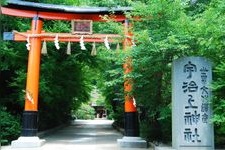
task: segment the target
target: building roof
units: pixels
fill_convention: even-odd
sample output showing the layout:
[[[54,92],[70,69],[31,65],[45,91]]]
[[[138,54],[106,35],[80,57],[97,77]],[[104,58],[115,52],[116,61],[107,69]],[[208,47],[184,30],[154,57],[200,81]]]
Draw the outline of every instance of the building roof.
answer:
[[[73,6],[63,5],[50,4],[42,3],[31,2],[20,0],[7,0],[7,5],[6,5],[3,7],[11,8],[29,10],[39,11],[52,12],[58,12],[82,14],[108,14],[112,12],[113,12],[116,14],[122,14],[125,12],[130,11],[133,9],[130,7],[110,7],[112,8],[106,7],[88,7],[90,6],[82,7]]]

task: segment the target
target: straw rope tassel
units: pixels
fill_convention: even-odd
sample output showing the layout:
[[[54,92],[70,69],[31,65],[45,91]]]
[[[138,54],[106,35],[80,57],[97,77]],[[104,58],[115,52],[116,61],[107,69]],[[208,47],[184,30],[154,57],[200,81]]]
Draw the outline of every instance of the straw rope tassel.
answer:
[[[71,42],[69,41],[67,45],[67,49],[66,53],[67,55],[71,55]]]
[[[92,49],[91,54],[92,56],[96,56],[97,54],[96,46],[95,42],[93,43],[92,44]]]
[[[42,46],[41,53],[42,54],[44,55],[47,54],[47,46],[46,41],[44,41]]]

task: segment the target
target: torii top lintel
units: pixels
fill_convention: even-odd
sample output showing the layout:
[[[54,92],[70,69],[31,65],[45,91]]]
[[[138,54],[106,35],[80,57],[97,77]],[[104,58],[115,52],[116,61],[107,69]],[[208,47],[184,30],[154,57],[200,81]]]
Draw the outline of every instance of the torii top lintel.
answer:
[[[124,12],[128,12],[132,10],[132,8],[130,7],[115,7],[111,8],[105,7],[79,7],[63,5],[59,5],[40,3],[30,2],[19,0],[7,0],[7,5],[1,7],[1,10],[2,14],[13,16],[23,17],[28,18],[32,18],[38,15],[40,18],[50,20],[69,20],[78,19],[85,20],[100,21],[104,21],[101,16],[104,15],[108,15],[112,13],[112,11],[114,15],[113,18],[114,20],[120,22],[124,21],[126,18]]]

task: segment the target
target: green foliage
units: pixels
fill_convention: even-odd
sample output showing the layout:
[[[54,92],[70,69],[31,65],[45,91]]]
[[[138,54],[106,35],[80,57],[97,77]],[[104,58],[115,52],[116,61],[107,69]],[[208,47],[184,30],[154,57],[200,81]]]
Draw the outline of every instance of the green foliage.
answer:
[[[79,109],[75,111],[72,115],[77,119],[94,119],[95,117],[95,111],[93,107],[92,108],[89,104],[85,104],[83,102]]]
[[[7,4],[6,3],[6,2],[7,1],[3,0],[0,2],[0,6],[3,5]]]
[[[124,78],[122,66],[126,57],[132,57],[133,72],[127,76],[134,78],[134,90],[132,91],[139,107],[143,108],[140,129],[142,136],[149,140],[171,141],[171,62],[175,59],[185,56],[203,56],[211,60],[214,65],[213,79],[214,81],[212,85],[214,98],[213,97],[214,118],[211,120],[215,122],[216,143],[220,144],[224,144],[225,130],[225,115],[224,111],[225,107],[225,96],[224,92],[225,82],[225,14],[225,5],[224,0],[199,0],[195,2],[188,0],[181,1],[155,0],[143,0],[135,1],[129,0],[121,1],[117,0],[111,1],[70,0],[66,1],[54,0],[45,0],[38,2],[82,6],[88,5],[113,7],[114,6],[128,6],[132,5],[135,10],[130,13],[126,13],[131,22],[136,46],[130,51],[107,51],[103,45],[97,44],[97,56],[94,57],[90,55],[91,45],[85,43],[88,51],[80,51],[79,43],[72,43],[72,56],[65,55],[66,43],[59,42],[61,49],[57,51],[52,43],[47,43],[48,51],[48,56],[42,56],[39,103],[40,111],[40,120],[39,129],[43,130],[65,122],[71,119],[71,111],[77,113],[84,118],[90,113],[87,118],[93,118],[93,109],[88,105],[82,104],[89,100],[93,83],[101,91],[105,99],[105,104],[110,112],[110,118],[113,118],[119,126],[123,126],[123,103],[124,95],[123,86]],[[1,42],[0,61],[0,98],[3,105],[14,115],[21,114],[24,101],[24,92],[26,79],[27,51],[24,43],[6,42]],[[30,26],[30,19],[18,19],[11,17],[1,16],[1,32],[14,30],[23,31],[29,30]],[[94,23],[94,32],[99,33],[117,33],[123,35],[123,26],[110,20],[106,15],[102,17],[106,19],[106,23]],[[70,22],[60,21],[45,21],[44,28],[47,32],[70,32]],[[116,43],[110,43],[111,49],[116,49]],[[130,16],[138,16],[140,20],[135,20]],[[82,109],[78,110],[81,105]],[[119,39],[119,42],[124,39]]]
[[[110,7],[126,6],[129,6],[131,2],[131,0],[125,0],[121,1],[115,0],[102,0],[100,1],[96,0],[92,0],[92,5],[102,6],[105,7],[105,6]]]
[[[80,0],[68,0],[64,1],[60,0],[26,0],[29,1],[43,3],[55,4],[66,5],[72,5],[79,6],[86,3],[87,2],[89,1],[87,0],[82,0],[84,1]]]
[[[121,1],[117,0],[100,0],[102,1],[96,0],[68,0],[64,1],[60,0],[38,0],[38,2],[43,3],[57,4],[66,5],[83,6],[101,6],[105,7],[105,6],[109,7],[124,6],[128,6],[131,2],[131,0],[125,0]],[[26,0],[28,1],[37,2],[36,0]]]
[[[111,102],[112,108],[111,112],[112,111],[111,113],[110,113],[108,118],[111,119],[113,119],[115,124],[119,127],[122,128],[124,128],[124,118],[123,120],[124,116],[124,106],[123,106],[124,104],[119,101],[119,102],[114,100],[114,101]]]
[[[163,141],[172,138],[164,135],[171,135],[171,130],[164,130],[164,124],[168,124],[171,117],[171,108],[167,106],[171,103],[171,92],[170,94],[171,86],[171,63],[174,58],[182,56],[190,49],[191,45],[188,44],[189,40],[188,32],[181,33],[179,29],[185,28],[185,23],[189,22],[188,17],[185,17],[182,6],[177,2],[172,2],[164,0],[162,1],[149,1],[147,5],[143,3],[139,3],[134,6],[135,11],[131,13],[137,16],[141,16],[143,21],[139,22],[134,22],[134,31],[135,39],[139,39],[136,44],[137,46],[133,48],[132,52],[133,64],[134,68],[133,75],[135,84],[134,85],[134,94],[138,105],[143,106],[145,118],[144,117],[141,123],[141,134],[146,138],[150,140],[159,140]],[[185,21],[182,25],[179,23],[181,17]],[[150,124],[147,130],[146,124]],[[166,134],[162,132],[167,132]]]
[[[89,74],[90,70],[87,65],[91,65],[95,66],[94,61],[87,53],[83,54],[77,50],[70,56],[66,56],[63,52],[49,51],[48,55],[42,59],[40,89],[40,122],[44,122],[40,126],[41,130],[63,123],[71,118],[71,110],[74,110],[78,109],[82,102],[88,101],[90,97],[91,85],[92,78]],[[61,45],[61,49],[66,49],[65,45]],[[49,45],[49,47],[53,48],[53,45]],[[58,108],[63,108],[63,112],[61,109]],[[53,112],[48,115],[49,112]],[[63,119],[57,119],[61,117]]]
[[[12,115],[8,112],[7,112],[6,108],[2,107],[0,107],[0,130],[1,128],[0,141],[2,145],[3,145],[7,144],[13,140],[17,139],[19,136],[21,129],[20,124],[20,120],[19,118]]]
[[[105,106],[105,102],[104,101],[105,99],[102,94],[96,87],[97,86],[94,86],[91,92],[91,95],[90,102],[96,104],[98,106]]]
[[[212,85],[213,93],[214,97],[213,100],[213,104],[214,116],[212,120],[215,124],[215,129],[216,144],[223,145],[225,144],[224,142],[225,132],[224,128],[225,122],[225,115],[224,111],[225,105],[224,106],[225,97],[224,93],[225,87],[224,89],[225,82],[224,78],[225,72],[225,36],[225,30],[224,32],[225,26],[225,17],[224,13],[225,5],[223,1],[221,0],[212,0],[210,4],[206,10],[201,14],[202,16],[198,18],[193,22],[199,25],[194,30],[198,36],[197,41],[201,53],[207,57],[211,58],[212,61],[213,59],[214,68],[213,79],[214,81]]]
[[[108,111],[109,111],[108,115],[110,119],[114,119],[117,124],[118,125],[122,127],[123,127],[123,111],[124,113],[123,106],[124,97],[123,94],[123,80],[124,82],[122,65],[124,62],[124,55],[120,53],[121,51],[122,50],[118,50],[112,51],[114,50],[107,51],[103,50],[97,55],[104,60],[104,63],[100,65],[102,65],[99,80],[97,80],[97,85],[100,90],[105,98],[105,105]]]
[[[216,67],[216,71],[214,73],[214,89],[215,95],[214,106],[215,116],[213,120],[218,124],[219,130],[215,130],[218,135],[224,137],[224,129],[221,127],[224,126],[224,87],[224,69],[222,69],[224,65],[224,26],[224,3],[220,0],[204,1],[198,1],[194,4],[188,3],[184,4],[179,1],[171,1],[163,0],[161,1],[157,1],[137,2],[132,6],[136,9],[128,16],[139,16],[141,21],[133,21],[133,28],[137,46],[132,49],[132,54],[134,70],[132,75],[135,81],[133,94],[134,92],[137,102],[137,104],[143,106],[145,111],[145,116],[141,123],[141,134],[146,138],[152,140],[170,141],[171,137],[167,136],[171,134],[171,109],[170,105],[171,101],[171,62],[175,59],[185,56],[203,56],[211,59]],[[217,135],[217,142],[223,140],[219,140]],[[149,127],[145,125],[149,123]]]
[[[216,80],[213,82],[212,86],[214,97],[213,101],[214,105],[214,116],[212,120],[215,124],[216,134],[215,133],[216,139],[216,143],[220,143],[220,145],[224,145],[225,133],[225,127],[224,129],[225,121],[225,111],[224,113],[225,105],[225,97],[224,93],[225,89],[225,82],[224,78],[225,72],[225,63],[223,62],[221,62],[215,69],[215,73],[217,76]]]

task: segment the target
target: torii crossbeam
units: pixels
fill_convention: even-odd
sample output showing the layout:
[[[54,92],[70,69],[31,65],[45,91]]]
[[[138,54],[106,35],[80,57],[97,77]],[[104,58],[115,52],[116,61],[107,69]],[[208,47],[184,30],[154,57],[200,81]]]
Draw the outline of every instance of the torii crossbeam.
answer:
[[[60,5],[56,5],[39,3],[29,2],[18,0],[8,0],[6,5],[1,7],[2,14],[7,15],[19,17],[32,18],[31,30],[26,32],[16,32],[18,31],[8,32],[4,33],[4,40],[26,41],[29,36],[30,42],[30,46],[28,62],[25,105],[25,109],[23,115],[23,120],[21,137],[16,141],[12,141],[12,146],[19,147],[25,147],[29,146],[32,147],[36,147],[41,146],[42,142],[37,136],[38,104],[39,80],[40,69],[41,47],[41,41],[54,41],[54,39],[57,35],[58,40],[64,42],[68,41],[71,42],[79,42],[81,37],[84,37],[84,42],[103,42],[106,35],[110,42],[116,39],[122,38],[121,36],[116,34],[89,34],[83,35],[67,33],[47,33],[43,31],[43,24],[44,20],[64,20],[69,21],[77,19],[82,20],[87,20],[96,21],[100,22],[105,21],[101,16],[108,15],[115,21],[123,23],[125,28],[124,29],[125,38],[123,44],[124,49],[131,46],[131,36],[128,31],[129,24],[124,12],[133,10],[129,7],[108,8],[106,7],[79,7]],[[135,137],[139,136],[138,121],[137,116],[137,110],[132,96],[125,95],[125,136]],[[132,87],[130,80],[125,80],[124,89],[125,93],[130,91]],[[124,66],[124,74],[130,73],[132,69],[128,61]]]
[[[27,37],[32,38],[40,38],[42,42],[43,41],[49,41],[54,42],[56,36],[58,36],[58,40],[61,42],[80,42],[80,38],[83,36],[84,40],[84,42],[95,42],[100,43],[104,42],[105,37],[108,37],[109,42],[113,42],[118,39],[121,39],[121,36],[117,34],[99,34],[85,35],[76,35],[69,33],[45,33],[45,32],[38,34],[33,34],[30,32],[20,32],[14,31],[12,32],[4,32],[4,40],[6,40],[21,41],[19,42],[26,41],[27,39]]]

